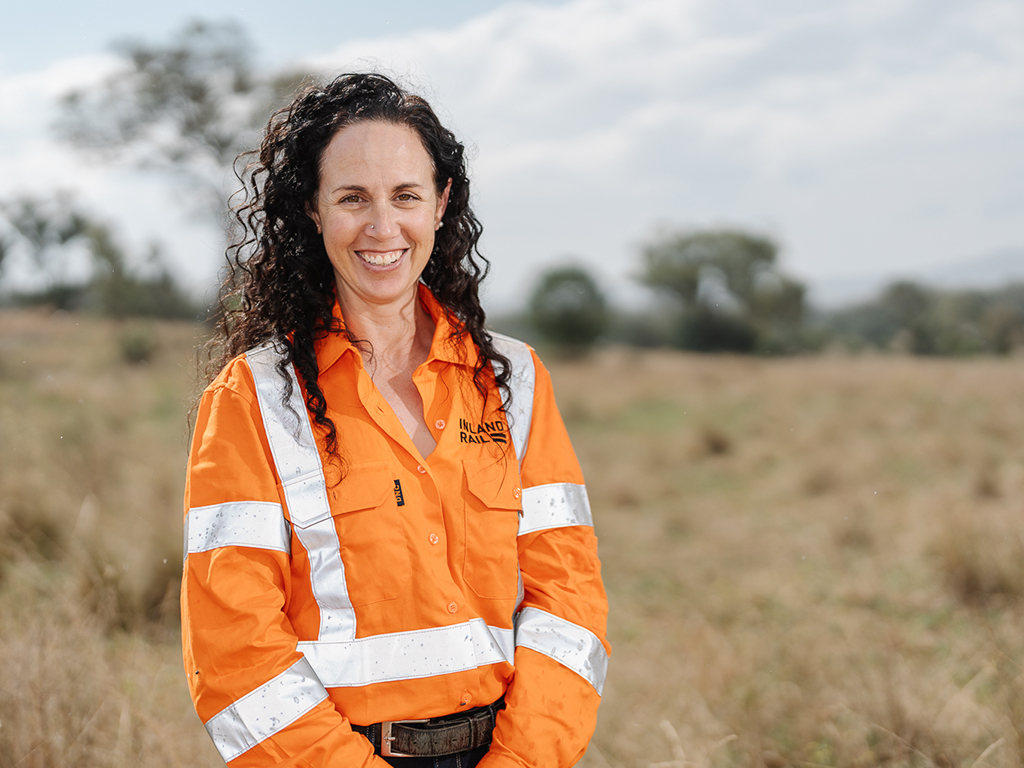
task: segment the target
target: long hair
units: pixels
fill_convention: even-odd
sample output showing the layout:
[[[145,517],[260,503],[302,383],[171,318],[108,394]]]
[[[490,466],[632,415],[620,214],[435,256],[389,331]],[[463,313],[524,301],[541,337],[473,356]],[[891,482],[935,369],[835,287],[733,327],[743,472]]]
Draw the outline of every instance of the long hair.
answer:
[[[211,378],[237,355],[268,340],[276,340],[285,352],[277,367],[282,374],[293,364],[304,387],[306,407],[324,433],[329,453],[337,455],[337,428],[327,414],[327,404],[320,386],[314,343],[328,333],[346,333],[332,313],[335,296],[334,274],[322,239],[308,213],[319,188],[322,154],[338,131],[362,121],[382,121],[414,129],[432,161],[436,191],[439,196],[451,178],[448,204],[430,258],[420,278],[447,311],[453,330],[452,342],[460,342],[467,333],[480,352],[472,381],[486,403],[493,381],[501,391],[501,405],[506,409],[511,400],[509,360],[496,351],[490,334],[484,329],[485,316],[477,291],[490,266],[477,247],[482,228],[471,208],[463,145],[442,125],[427,102],[380,74],[343,74],[328,84],[310,86],[270,118],[260,149],[239,157],[253,159],[238,177],[242,184],[239,203],[231,209],[239,233],[228,249],[228,272],[221,290],[220,311],[206,375]]]

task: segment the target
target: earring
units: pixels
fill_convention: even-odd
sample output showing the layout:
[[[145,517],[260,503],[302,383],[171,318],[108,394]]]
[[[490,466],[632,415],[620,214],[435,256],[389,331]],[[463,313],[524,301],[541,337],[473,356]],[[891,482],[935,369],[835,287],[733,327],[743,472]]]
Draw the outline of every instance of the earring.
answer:
[[[321,226],[319,224],[316,226],[316,230],[318,234],[322,234]]]
[[[443,227],[444,226],[444,222],[442,219],[437,225],[435,229],[436,231]]]

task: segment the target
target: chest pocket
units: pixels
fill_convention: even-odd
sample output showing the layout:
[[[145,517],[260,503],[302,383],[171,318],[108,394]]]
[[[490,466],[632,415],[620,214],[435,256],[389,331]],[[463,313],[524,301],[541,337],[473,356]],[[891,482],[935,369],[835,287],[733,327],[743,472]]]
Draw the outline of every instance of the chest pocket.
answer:
[[[488,459],[464,460],[465,493],[466,549],[463,573],[467,583],[474,593],[483,598],[515,600],[518,586],[518,562],[517,541],[521,501],[521,493],[518,466],[515,461]]]
[[[350,465],[346,477],[330,491],[331,513],[338,537],[348,593],[354,607],[399,597],[412,575],[408,538],[394,492],[395,471],[385,461]]]

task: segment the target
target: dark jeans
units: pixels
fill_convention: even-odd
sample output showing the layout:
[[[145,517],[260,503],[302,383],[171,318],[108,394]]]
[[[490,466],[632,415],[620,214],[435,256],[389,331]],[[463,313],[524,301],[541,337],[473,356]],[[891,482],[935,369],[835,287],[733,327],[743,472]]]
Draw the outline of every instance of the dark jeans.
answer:
[[[489,745],[485,745],[474,750],[442,757],[383,757],[386,761],[396,768],[474,768],[477,764],[489,750]]]

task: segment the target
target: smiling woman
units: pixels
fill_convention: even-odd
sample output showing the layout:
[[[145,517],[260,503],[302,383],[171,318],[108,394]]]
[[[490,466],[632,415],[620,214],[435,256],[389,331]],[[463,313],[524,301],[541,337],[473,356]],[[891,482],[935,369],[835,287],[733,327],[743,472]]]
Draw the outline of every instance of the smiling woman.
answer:
[[[607,608],[586,490],[544,367],[526,344],[487,332],[477,293],[488,262],[475,250],[481,229],[470,207],[463,147],[438,121],[428,104],[380,75],[344,75],[326,86],[309,88],[270,121],[237,215],[243,235],[234,247],[210,383],[198,407],[185,501],[187,554],[182,585],[183,655],[194,704],[222,757],[233,766],[399,765],[408,768],[571,765],[581,757],[593,730],[609,656],[604,627]]]
[[[436,446],[422,415],[424,405],[412,380],[413,370],[429,351],[434,325],[418,298],[416,287],[434,247],[434,232],[440,228],[452,180],[447,178],[442,194],[436,194],[433,166],[421,141],[413,129],[391,123],[366,121],[341,129],[330,142],[321,160],[321,181],[311,213],[334,271],[337,302],[349,328],[363,338],[376,337],[378,354],[370,360],[375,383],[424,457]],[[414,330],[412,352],[401,342],[410,321]]]

